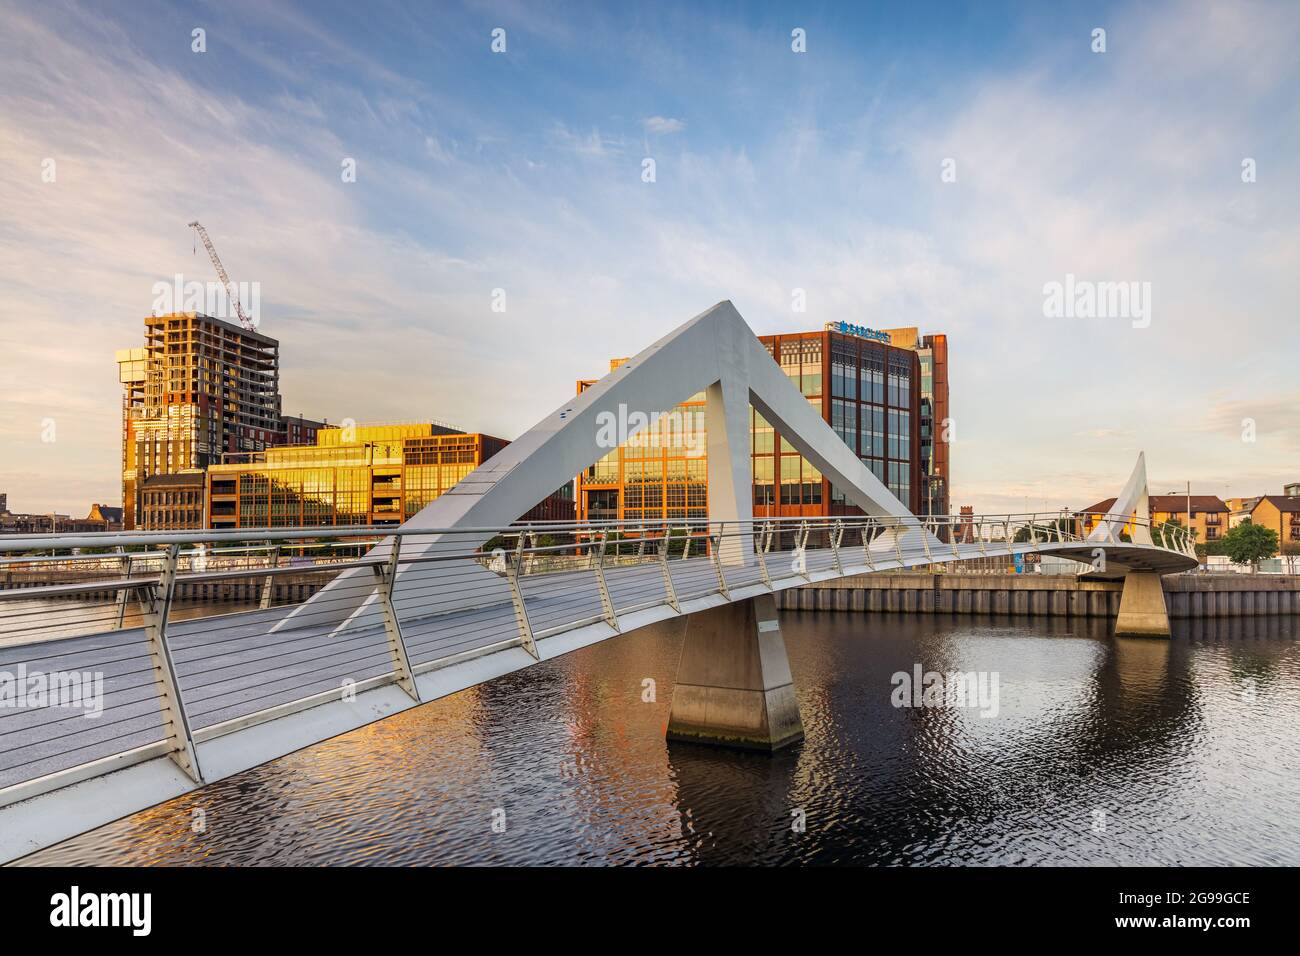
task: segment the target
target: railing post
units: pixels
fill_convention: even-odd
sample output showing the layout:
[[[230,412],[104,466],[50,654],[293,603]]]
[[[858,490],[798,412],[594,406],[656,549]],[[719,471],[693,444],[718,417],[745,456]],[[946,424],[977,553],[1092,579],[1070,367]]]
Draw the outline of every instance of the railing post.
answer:
[[[667,526],[660,544],[659,555],[659,561],[663,577],[666,602],[676,611],[680,612],[680,606],[677,599],[668,561],[668,555],[670,547],[671,533],[671,526]]]
[[[949,532],[949,542],[951,546],[954,558],[960,557],[960,552],[959,531],[960,525],[956,523],[952,517],[948,515],[945,519]],[[967,530],[968,535],[972,527],[974,522]]]
[[[536,660],[541,660],[533,635],[519,581],[520,568],[522,564],[524,548],[524,536],[520,534],[514,562],[507,562],[507,579],[511,592],[513,605],[523,648]]]
[[[767,539],[770,532],[770,522],[764,525],[764,529],[758,540],[758,546],[756,549],[756,554],[760,570],[761,580],[765,586],[772,590],[772,583],[766,560],[765,551],[769,543]]]
[[[922,522],[921,527],[921,536],[925,554],[928,562],[933,563],[930,543],[929,542],[930,533],[929,522]]]
[[[873,519],[865,518],[863,524],[861,533],[864,558],[870,570],[874,571],[876,568],[871,548],[871,544],[875,536],[868,533]]]
[[[843,573],[839,550],[843,531],[843,524],[842,520],[838,519],[833,523],[832,530],[831,544],[833,556],[833,565],[837,574]]]
[[[895,523],[894,532],[894,545],[897,558],[901,566],[904,562],[901,546],[901,542],[902,534],[899,533],[899,526]]]
[[[726,598],[730,598],[729,592],[722,566],[720,553],[724,524],[720,528],[719,533],[709,539],[712,553],[711,557],[719,583],[719,592]]]
[[[620,630],[611,596],[607,584],[604,569],[608,531],[603,531],[601,538],[595,570],[604,619],[607,624],[616,631]]]
[[[196,783],[204,782],[166,634],[170,608],[174,595],[180,545],[174,544],[168,547],[159,581],[150,596],[146,613],[146,631],[151,659],[158,683],[159,703],[167,738],[172,747],[169,756]]]
[[[392,598],[397,572],[401,541],[400,537],[394,537],[391,554],[385,565],[375,565],[373,569],[376,579],[376,593],[383,617],[396,682],[418,704],[421,700],[410,663],[399,620]]]
[[[122,588],[118,590],[116,601],[116,614],[114,630],[123,629],[128,599],[129,588]],[[132,573],[132,555],[124,552],[124,577],[130,580]]]
[[[260,609],[267,609],[271,606],[274,587],[274,575],[269,574],[265,577],[259,604]],[[268,559],[270,569],[278,568],[280,547],[277,543],[272,549]]]
[[[638,565],[643,561],[647,541],[646,534],[646,529],[644,523],[639,529],[639,542],[636,557]]]

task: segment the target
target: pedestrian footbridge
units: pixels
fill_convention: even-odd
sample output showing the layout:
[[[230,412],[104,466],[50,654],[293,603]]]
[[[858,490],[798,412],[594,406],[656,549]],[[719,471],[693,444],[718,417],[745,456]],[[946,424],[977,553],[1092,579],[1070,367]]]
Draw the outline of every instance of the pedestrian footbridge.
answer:
[[[1168,635],[1159,575],[1195,567],[1194,545],[1182,528],[1151,525],[1142,457],[1109,514],[1086,536],[1060,513],[917,518],[887,491],[790,383],[730,304],[724,302],[673,331],[547,418],[398,528],[259,529],[219,532],[6,536],[0,545],[0,858],[5,861],[394,713],[603,640],[672,618],[688,622],[668,737],[767,750],[800,740],[802,728],[772,593],[843,576],[1031,553],[1078,560],[1081,574],[1126,579],[1118,631]],[[706,397],[709,520],[519,524],[513,518],[608,452],[600,423],[623,408],[644,411],[647,421],[703,389]],[[749,407],[754,407],[862,512],[837,518],[755,518],[751,510]],[[232,593],[255,599],[230,604]]]

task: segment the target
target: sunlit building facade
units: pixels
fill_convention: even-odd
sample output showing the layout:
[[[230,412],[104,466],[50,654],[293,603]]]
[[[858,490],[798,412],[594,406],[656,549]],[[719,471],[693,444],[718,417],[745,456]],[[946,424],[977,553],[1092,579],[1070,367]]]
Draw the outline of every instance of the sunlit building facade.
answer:
[[[922,487],[920,449],[920,360],[915,350],[892,347],[883,333],[834,323],[823,330],[759,337],[768,352],[821,416],[882,482],[914,512],[919,508]],[[673,520],[708,517],[707,458],[703,393],[698,393],[661,418],[655,425],[620,445],[576,478],[577,513],[580,520]],[[751,408],[751,448],[753,472],[754,516],[807,516],[852,515],[861,512]],[[579,394],[595,381],[579,381]],[[625,360],[611,361],[611,371]]]
[[[145,317],[145,347],[118,350],[115,355],[123,388],[122,473],[124,524],[125,529],[166,530],[202,527],[202,510],[191,499],[197,494],[201,505],[204,470],[227,453],[254,453],[275,445],[313,440],[320,423],[300,417],[287,419],[282,415],[279,388],[279,344],[276,339],[217,318],[193,312]],[[194,475],[186,480],[162,481],[163,476]],[[149,508],[145,508],[146,487],[151,478]]]
[[[320,428],[314,445],[270,448],[263,451],[228,455],[223,463],[210,466],[207,471],[207,525],[215,529],[250,527],[307,527],[325,525],[396,525],[412,516],[510,443],[489,435],[465,433],[432,422]],[[567,487],[544,501],[523,518],[536,521],[573,520],[572,493]]]
[[[945,334],[920,335],[916,327],[882,330],[894,346],[915,351],[919,359],[921,382],[920,394],[921,442],[920,460],[921,482],[920,509],[919,514],[950,515],[951,474],[950,469],[951,426],[952,417],[949,400],[948,342]]]

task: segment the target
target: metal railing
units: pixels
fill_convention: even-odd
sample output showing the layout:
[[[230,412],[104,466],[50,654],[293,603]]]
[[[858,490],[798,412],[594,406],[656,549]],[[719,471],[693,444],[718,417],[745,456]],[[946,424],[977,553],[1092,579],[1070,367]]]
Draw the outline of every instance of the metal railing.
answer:
[[[512,647],[538,658],[538,641],[599,623],[617,631],[718,602],[832,577],[1027,551],[1127,546],[1109,527],[1103,544],[1080,536],[1073,519],[1054,513],[908,519],[860,517],[777,518],[718,523],[699,520],[563,523],[421,531],[365,527],[0,537],[0,675],[12,692],[0,705],[0,806],[134,763],[168,754],[195,782],[204,780],[197,744],[347,695],[394,684],[419,702],[418,675]],[[1157,526],[1150,548],[1194,557],[1194,544],[1184,528]]]

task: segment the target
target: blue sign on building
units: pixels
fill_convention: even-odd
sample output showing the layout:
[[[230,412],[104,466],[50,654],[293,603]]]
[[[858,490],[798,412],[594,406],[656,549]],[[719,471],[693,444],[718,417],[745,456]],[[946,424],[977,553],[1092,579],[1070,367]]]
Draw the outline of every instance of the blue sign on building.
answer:
[[[890,339],[887,333],[846,322],[827,322],[827,330],[881,342],[889,343]]]

